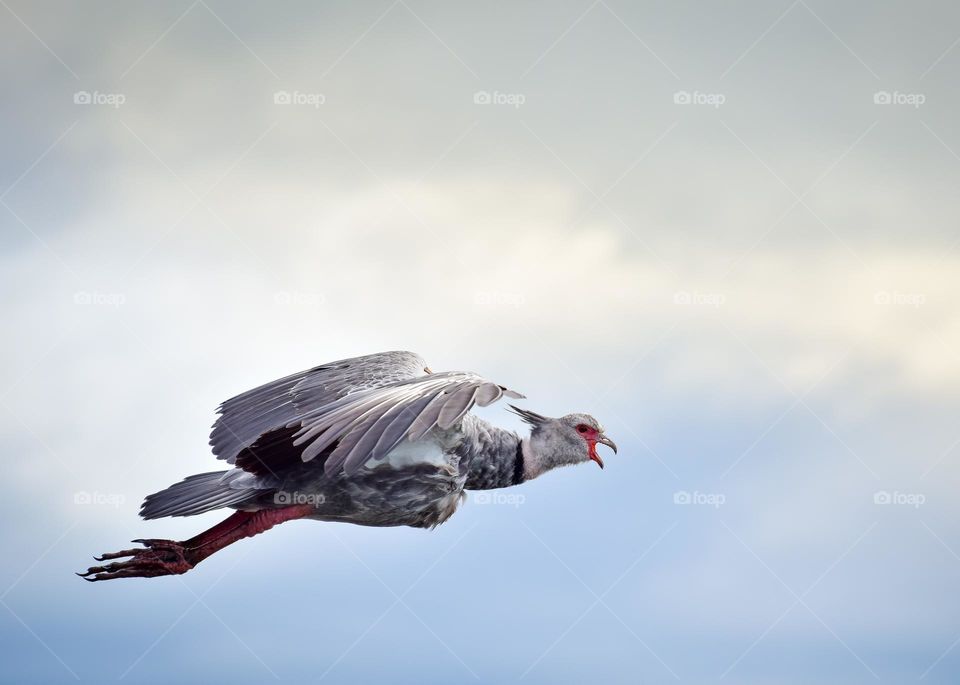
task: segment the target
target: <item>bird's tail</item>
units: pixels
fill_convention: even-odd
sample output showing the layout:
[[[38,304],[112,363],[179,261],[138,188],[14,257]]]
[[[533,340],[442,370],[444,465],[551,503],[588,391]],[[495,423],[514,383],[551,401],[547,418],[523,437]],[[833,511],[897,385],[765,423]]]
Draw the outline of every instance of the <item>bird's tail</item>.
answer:
[[[197,474],[156,493],[147,496],[141,506],[140,515],[145,519],[152,519],[175,516],[190,516],[229,506],[233,506],[255,498],[264,491],[251,488],[242,482],[249,475],[235,470]]]

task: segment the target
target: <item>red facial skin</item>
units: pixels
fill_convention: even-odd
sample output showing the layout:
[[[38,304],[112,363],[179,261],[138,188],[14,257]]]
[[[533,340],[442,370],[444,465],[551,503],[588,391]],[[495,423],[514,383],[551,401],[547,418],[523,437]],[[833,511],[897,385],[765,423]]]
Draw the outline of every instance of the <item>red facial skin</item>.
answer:
[[[599,437],[599,432],[594,428],[585,424],[578,424],[577,431],[586,442],[588,446],[588,452],[589,458],[597,463],[601,469],[604,468],[603,462],[597,453],[596,448],[597,441]]]

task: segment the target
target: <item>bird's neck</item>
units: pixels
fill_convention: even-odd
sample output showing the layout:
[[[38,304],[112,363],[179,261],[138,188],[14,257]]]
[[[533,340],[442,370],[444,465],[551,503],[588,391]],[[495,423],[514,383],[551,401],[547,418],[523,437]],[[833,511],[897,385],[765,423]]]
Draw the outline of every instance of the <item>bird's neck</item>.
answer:
[[[501,488],[517,485],[538,475],[537,461],[530,448],[529,439],[521,439],[516,433],[499,428],[476,417],[468,414],[463,425],[465,436],[458,451],[462,464],[468,464],[468,476],[464,487],[468,490],[481,490]]]

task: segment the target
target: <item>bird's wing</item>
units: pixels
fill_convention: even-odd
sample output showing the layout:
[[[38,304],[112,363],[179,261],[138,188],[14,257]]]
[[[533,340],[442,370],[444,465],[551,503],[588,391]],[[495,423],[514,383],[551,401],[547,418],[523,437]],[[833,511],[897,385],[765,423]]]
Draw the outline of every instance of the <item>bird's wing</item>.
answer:
[[[520,399],[522,395],[472,373],[460,372],[429,373],[422,358],[411,352],[386,352],[322,365],[259,387],[224,402],[218,410],[221,415],[213,427],[210,442],[217,457],[236,464],[239,455],[256,443],[255,463],[260,463],[263,450],[270,449],[277,440],[286,445],[289,438],[304,463],[325,452],[324,470],[331,475],[341,470],[351,475],[371,458],[380,460],[405,439],[418,440],[435,427],[446,429],[458,423],[474,405],[485,406],[505,396]]]
[[[381,460],[404,439],[419,440],[434,428],[447,429],[457,424],[474,405],[485,406],[503,397],[522,398],[522,395],[472,373],[462,372],[443,372],[400,381],[345,396],[335,401],[318,406],[307,414],[287,424],[288,428],[300,425],[292,444],[304,446],[301,459],[307,462],[337,443],[327,456],[324,467],[327,474],[333,475],[342,469],[349,476],[370,459]]]
[[[284,427],[318,408],[329,405],[350,395],[404,380],[425,376],[427,372],[425,363],[421,357],[411,352],[396,351],[380,353],[327,363],[274,381],[243,393],[223,402],[217,411],[220,415],[212,429],[210,441],[214,455],[234,464],[238,454],[255,443],[260,436]]]

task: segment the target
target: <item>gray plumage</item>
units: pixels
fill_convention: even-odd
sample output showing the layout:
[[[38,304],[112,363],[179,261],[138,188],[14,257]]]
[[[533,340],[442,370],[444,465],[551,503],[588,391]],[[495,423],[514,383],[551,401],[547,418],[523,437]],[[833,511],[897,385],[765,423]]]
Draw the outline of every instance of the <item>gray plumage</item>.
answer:
[[[522,398],[520,394],[471,372],[432,373],[419,355],[409,352],[385,352],[326,364],[268,383],[223,402],[209,440],[215,455],[233,466],[228,470],[196,475],[146,498],[140,514],[145,518],[194,515],[222,507],[253,511],[306,503],[314,506],[310,518],[366,525],[432,527],[444,521],[456,510],[464,490],[500,488],[518,484],[555,467],[593,459],[602,465],[594,450],[597,442],[615,447],[592,416],[578,413],[555,419],[512,407],[533,429],[528,439],[494,426],[469,413],[474,406],[487,406],[503,397]]]
[[[147,496],[141,509],[141,515],[148,519],[172,516],[194,515],[229,506],[237,505],[249,500],[257,484],[250,474],[239,470],[202,473],[191,476],[161,492]]]

